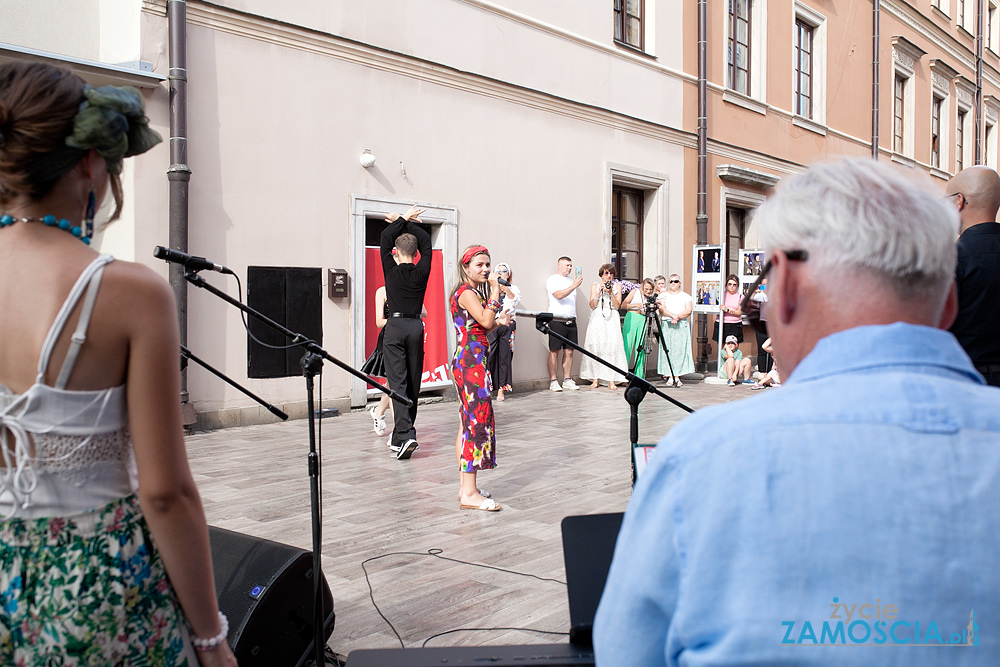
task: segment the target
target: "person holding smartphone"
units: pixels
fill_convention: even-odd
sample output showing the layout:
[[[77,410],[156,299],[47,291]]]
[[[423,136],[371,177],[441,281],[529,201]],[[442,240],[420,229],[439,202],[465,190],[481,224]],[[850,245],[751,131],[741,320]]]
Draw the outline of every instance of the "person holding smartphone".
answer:
[[[558,259],[557,272],[549,277],[546,282],[546,290],[549,302],[548,310],[555,316],[572,318],[570,322],[551,322],[549,326],[551,331],[556,332],[574,343],[579,342],[576,321],[576,291],[583,281],[581,268],[576,269],[574,278],[569,277],[575,272],[572,259],[567,256],[563,256]],[[558,392],[565,390],[579,390],[572,378],[573,350],[555,337],[549,336],[549,353],[547,363],[550,379],[549,390]],[[557,376],[557,371],[560,365],[558,357],[560,349],[564,351],[561,365],[563,372],[563,380],[560,385]]]

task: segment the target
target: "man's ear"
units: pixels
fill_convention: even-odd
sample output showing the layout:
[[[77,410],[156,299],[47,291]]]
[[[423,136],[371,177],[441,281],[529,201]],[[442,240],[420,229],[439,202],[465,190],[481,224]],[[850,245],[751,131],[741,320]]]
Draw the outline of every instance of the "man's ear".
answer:
[[[796,272],[791,270],[791,263],[782,251],[776,251],[772,257],[772,274],[773,278],[768,280],[768,291],[774,290],[778,291],[778,316],[782,324],[788,324],[796,314],[799,291],[799,279]]]

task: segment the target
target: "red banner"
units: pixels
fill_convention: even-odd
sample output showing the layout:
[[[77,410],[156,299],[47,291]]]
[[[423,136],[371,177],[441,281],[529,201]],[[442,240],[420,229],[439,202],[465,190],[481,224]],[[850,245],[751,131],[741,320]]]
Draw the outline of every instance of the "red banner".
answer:
[[[423,319],[424,327],[424,355],[421,388],[437,387],[451,382],[449,371],[450,358],[448,348],[447,328],[448,324],[444,294],[443,258],[440,250],[432,249],[433,261],[424,301],[427,316]],[[374,299],[375,293],[384,283],[379,247],[365,247],[365,304],[365,349],[366,357],[374,349],[379,331],[375,322]]]

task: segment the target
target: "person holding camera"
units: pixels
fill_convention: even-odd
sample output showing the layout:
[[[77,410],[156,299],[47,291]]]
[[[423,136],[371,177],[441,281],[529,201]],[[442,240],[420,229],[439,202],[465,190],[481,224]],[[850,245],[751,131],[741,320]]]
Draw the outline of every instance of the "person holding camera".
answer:
[[[613,265],[608,263],[601,266],[598,273],[600,280],[591,284],[589,305],[592,310],[587,329],[584,348],[621,369],[627,366],[619,309],[622,301],[621,285],[615,282],[615,270]],[[591,388],[598,388],[600,381],[607,382],[609,389],[616,389],[616,383],[624,383],[626,379],[623,375],[584,355],[580,370],[580,378],[592,380]]]
[[[629,363],[629,369],[639,377],[644,379],[645,353],[645,343],[647,319],[647,315],[656,314],[658,310],[654,283],[651,279],[647,278],[642,281],[640,289],[633,290],[626,299],[624,306],[627,311],[624,327],[624,341]]]

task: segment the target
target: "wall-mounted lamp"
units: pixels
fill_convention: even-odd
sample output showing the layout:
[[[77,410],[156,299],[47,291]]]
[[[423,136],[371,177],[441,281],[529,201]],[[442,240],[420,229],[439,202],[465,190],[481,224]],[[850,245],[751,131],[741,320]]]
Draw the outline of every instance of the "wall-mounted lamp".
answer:
[[[374,165],[376,161],[376,157],[371,153],[370,149],[366,148],[363,152],[360,157],[360,163],[366,170]]]

